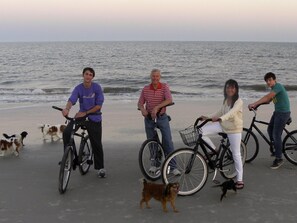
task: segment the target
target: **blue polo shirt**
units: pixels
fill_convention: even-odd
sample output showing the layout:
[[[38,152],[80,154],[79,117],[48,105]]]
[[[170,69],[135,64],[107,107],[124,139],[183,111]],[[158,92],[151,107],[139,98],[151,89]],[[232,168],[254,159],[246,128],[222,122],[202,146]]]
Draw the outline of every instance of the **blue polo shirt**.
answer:
[[[104,101],[104,95],[102,89],[100,85],[96,83],[92,83],[90,88],[85,88],[82,82],[81,84],[77,85],[72,92],[71,96],[70,96],[69,100],[74,106],[76,103],[78,99],[79,101],[80,105],[80,112],[85,112],[91,109],[95,106],[97,105],[102,106]],[[102,121],[102,116],[101,114],[91,115],[88,116],[91,121],[98,122]]]

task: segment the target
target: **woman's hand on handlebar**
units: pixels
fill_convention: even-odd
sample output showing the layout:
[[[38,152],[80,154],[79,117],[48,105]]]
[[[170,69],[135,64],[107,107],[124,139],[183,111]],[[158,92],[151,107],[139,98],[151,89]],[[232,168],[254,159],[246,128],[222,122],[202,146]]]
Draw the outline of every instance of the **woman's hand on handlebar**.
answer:
[[[212,122],[220,122],[221,120],[221,118],[219,117],[213,117],[212,120]]]

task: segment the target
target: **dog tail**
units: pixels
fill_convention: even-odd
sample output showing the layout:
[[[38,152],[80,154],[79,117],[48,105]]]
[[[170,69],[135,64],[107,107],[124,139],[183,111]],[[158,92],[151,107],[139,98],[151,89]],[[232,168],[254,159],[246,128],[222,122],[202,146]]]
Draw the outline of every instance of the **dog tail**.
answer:
[[[14,135],[8,136],[7,134],[3,133],[3,135],[6,139],[10,139],[11,138],[16,136]]]
[[[139,181],[144,184],[148,182],[147,181],[145,178],[140,178]]]

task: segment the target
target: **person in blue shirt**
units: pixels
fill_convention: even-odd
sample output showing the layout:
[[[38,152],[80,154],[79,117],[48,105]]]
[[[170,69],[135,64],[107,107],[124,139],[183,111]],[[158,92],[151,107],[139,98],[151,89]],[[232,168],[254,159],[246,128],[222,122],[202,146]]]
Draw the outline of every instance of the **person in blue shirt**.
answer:
[[[83,69],[82,77],[83,75],[83,82],[75,87],[71,94],[65,107],[62,111],[63,116],[68,116],[70,109],[74,105],[79,101],[79,111],[76,113],[75,118],[79,118],[88,117],[84,124],[88,132],[94,155],[94,167],[98,172],[99,177],[106,177],[106,171],[104,168],[104,158],[102,142],[102,119],[101,110],[104,100],[104,95],[101,86],[98,84],[93,82],[93,78],[95,77],[95,72],[93,68],[87,67]],[[63,138],[64,148],[69,142],[71,133],[73,126],[73,122],[69,122],[67,126],[63,133]]]
[[[261,104],[265,103],[269,103],[273,101],[275,109],[268,126],[268,132],[270,139],[273,143],[275,151],[275,159],[272,165],[271,164],[271,169],[276,169],[280,167],[283,163],[282,154],[282,138],[281,138],[283,130],[286,124],[290,117],[290,103],[288,95],[286,90],[283,85],[282,85],[276,81],[276,77],[274,73],[270,72],[263,77],[267,85],[271,89],[270,93],[269,93],[257,101],[249,105],[249,109],[254,108]]]

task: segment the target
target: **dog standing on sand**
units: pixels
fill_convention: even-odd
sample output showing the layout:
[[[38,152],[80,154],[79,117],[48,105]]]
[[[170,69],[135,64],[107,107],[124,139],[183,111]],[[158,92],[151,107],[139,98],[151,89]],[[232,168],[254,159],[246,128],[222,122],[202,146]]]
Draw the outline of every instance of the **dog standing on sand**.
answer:
[[[148,202],[153,198],[161,202],[162,203],[162,207],[164,212],[168,212],[166,205],[167,202],[171,202],[170,203],[174,211],[174,212],[178,212],[178,211],[175,206],[175,202],[177,195],[179,191],[179,184],[177,183],[162,184],[158,184],[147,182],[144,178],[143,181],[143,185],[142,198],[140,202],[140,207],[143,208],[143,203],[146,203],[146,207],[150,209]]]
[[[4,133],[3,136],[6,138],[0,140],[0,152],[1,156],[7,155],[6,154],[10,151],[12,152],[16,155],[14,156],[18,156],[20,150],[24,145],[23,141],[24,139],[28,134],[26,131],[24,131],[20,134],[15,134],[10,136]]]
[[[223,198],[226,197],[226,194],[228,190],[232,190],[236,192],[237,192],[236,183],[231,179],[229,180],[224,182],[221,184],[213,186],[216,187],[221,187],[222,193],[220,199],[221,202]]]
[[[47,124],[43,124],[38,127],[41,131],[43,135],[43,139],[46,140],[48,135],[49,136],[50,136],[52,141],[54,140],[54,136],[55,138],[56,136],[57,140],[62,139],[63,132],[66,127],[66,125],[61,124],[53,125]]]

